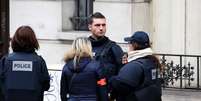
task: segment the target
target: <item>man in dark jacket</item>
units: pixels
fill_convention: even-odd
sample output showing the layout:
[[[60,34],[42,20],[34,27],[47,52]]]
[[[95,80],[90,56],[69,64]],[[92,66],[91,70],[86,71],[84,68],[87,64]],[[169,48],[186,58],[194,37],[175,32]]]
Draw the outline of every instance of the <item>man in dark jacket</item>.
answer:
[[[92,14],[89,20],[89,26],[88,24],[89,30],[90,30],[92,34],[89,38],[92,44],[92,48],[94,57],[97,61],[100,61],[103,66],[102,67],[102,72],[105,76],[107,79],[114,75],[116,75],[122,66],[122,62],[121,61],[123,54],[123,52],[120,46],[115,43],[115,42],[110,40],[109,38],[105,36],[106,30],[106,20],[105,16],[98,12]]]

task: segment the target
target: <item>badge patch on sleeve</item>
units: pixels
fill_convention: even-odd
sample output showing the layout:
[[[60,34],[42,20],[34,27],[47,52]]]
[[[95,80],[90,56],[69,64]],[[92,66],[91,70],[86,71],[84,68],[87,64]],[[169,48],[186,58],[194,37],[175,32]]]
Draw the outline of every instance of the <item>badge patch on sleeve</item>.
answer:
[[[157,70],[155,69],[153,69],[151,70],[152,74],[152,80],[156,79],[156,77],[157,73],[156,75]]]
[[[33,66],[32,61],[13,61],[12,70],[13,71],[32,71],[32,64]]]

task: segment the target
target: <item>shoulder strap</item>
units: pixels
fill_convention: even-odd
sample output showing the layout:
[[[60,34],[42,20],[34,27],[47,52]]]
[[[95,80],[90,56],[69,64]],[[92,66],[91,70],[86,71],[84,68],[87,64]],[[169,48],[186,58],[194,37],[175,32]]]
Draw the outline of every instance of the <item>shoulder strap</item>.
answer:
[[[73,73],[73,74],[70,80],[69,85],[69,91],[71,91],[72,86],[72,82],[75,77],[76,77],[77,73]]]
[[[101,52],[100,55],[101,56],[103,56],[107,53],[114,43],[115,42],[109,41],[104,47]]]

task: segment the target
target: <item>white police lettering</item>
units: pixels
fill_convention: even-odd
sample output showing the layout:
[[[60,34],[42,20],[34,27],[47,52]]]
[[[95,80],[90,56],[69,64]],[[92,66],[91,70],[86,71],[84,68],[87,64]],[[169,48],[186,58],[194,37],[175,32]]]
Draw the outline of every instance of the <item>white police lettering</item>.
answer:
[[[152,74],[152,80],[156,79],[156,77],[157,73],[156,75],[157,70],[155,69],[153,69],[151,70]]]
[[[12,71],[32,71],[32,64],[33,66],[32,62],[33,61],[13,61]]]

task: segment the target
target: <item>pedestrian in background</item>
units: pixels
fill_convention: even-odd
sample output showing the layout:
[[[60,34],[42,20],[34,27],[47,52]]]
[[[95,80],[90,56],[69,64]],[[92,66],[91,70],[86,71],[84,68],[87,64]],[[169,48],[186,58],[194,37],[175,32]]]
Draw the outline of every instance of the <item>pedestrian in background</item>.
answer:
[[[105,82],[104,78],[103,80],[100,72],[101,67],[100,62],[93,60],[92,49],[91,43],[88,39],[88,38],[83,37],[79,37],[75,39],[70,50],[66,54],[64,59],[66,63],[63,68],[61,78],[60,89],[61,101],[99,101],[98,98],[99,94],[98,94],[97,90],[99,87],[98,86],[106,85]]]
[[[89,26],[88,24],[89,29],[91,32],[91,36],[89,36],[89,40],[91,41],[92,45],[93,55],[96,60],[101,62],[102,65],[103,63],[102,70],[102,74],[105,75],[106,79],[109,79],[111,76],[116,75],[117,75],[119,71],[122,66],[122,62],[123,52],[120,46],[115,43],[115,42],[111,40],[107,37],[105,36],[107,24],[106,23],[106,19],[104,15],[99,12],[96,12],[90,16],[89,21]],[[100,92],[104,93],[105,95],[105,92],[109,92],[109,90],[103,86],[102,88],[101,86]],[[102,101],[107,101],[107,99],[102,99]],[[102,98],[104,98],[103,96]]]
[[[130,37],[125,38],[124,40],[128,42],[129,46],[128,59],[128,63],[123,66],[120,71],[118,75],[111,78],[110,81],[110,86],[113,92],[115,92],[116,97],[118,101],[161,101],[161,86],[159,77],[160,73],[159,71],[161,67],[161,66],[158,59],[153,55],[153,52],[150,45],[149,37],[147,33],[142,31],[137,31]]]
[[[3,58],[0,63],[0,68],[1,72],[0,77],[3,84],[3,91],[5,99],[5,101],[43,101],[43,93],[49,89],[50,85],[50,79],[46,64],[43,58],[36,53],[35,51],[39,49],[39,44],[36,38],[35,34],[33,30],[30,26],[22,26],[17,29],[11,41],[11,45],[13,52]]]

